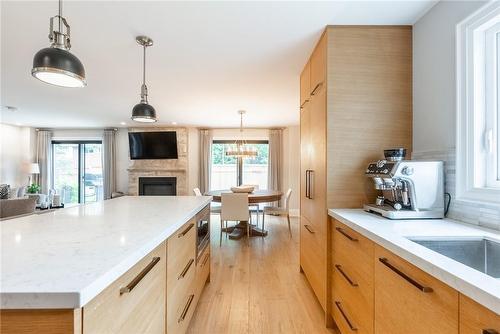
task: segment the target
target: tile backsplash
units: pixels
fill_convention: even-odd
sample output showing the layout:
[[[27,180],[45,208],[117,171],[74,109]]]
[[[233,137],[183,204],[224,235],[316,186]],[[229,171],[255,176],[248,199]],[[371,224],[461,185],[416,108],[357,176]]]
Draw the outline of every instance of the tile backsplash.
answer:
[[[449,211],[447,217],[468,223],[494,229],[500,231],[500,206],[495,204],[471,202],[456,200],[455,191],[456,186],[455,149],[451,149],[444,151],[438,151],[412,152],[412,159],[419,160],[440,160],[444,161],[445,177],[445,191],[451,194],[452,199]]]

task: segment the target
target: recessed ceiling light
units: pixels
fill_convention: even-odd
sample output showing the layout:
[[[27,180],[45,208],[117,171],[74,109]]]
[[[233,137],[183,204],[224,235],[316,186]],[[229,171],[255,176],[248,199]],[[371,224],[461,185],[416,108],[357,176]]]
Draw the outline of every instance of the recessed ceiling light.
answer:
[[[177,122],[173,121],[170,123],[173,125],[177,125]]]
[[[126,125],[126,122],[122,122],[124,121],[120,122],[120,125]]]

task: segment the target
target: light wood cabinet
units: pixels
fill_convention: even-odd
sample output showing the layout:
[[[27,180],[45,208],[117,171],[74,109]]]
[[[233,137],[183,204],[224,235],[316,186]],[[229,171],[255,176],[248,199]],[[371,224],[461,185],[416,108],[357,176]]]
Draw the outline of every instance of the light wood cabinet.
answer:
[[[171,333],[180,334],[185,332],[187,328],[200,294],[196,290],[196,230],[195,225],[196,221],[194,217],[167,240],[167,333]]]
[[[375,334],[382,334],[414,334],[428,333],[439,334],[449,334],[458,333],[459,295],[457,291],[383,248],[377,245],[375,249]]]
[[[310,97],[310,62],[308,62],[304,68],[301,74],[300,79],[300,108],[302,109],[304,105],[304,104],[308,102]]]
[[[493,312],[487,309],[464,295],[460,295],[460,334],[500,334],[500,315]]]
[[[412,122],[412,28],[408,26],[328,26],[320,38],[308,62],[303,69],[300,80],[301,158],[301,194],[300,199],[301,221],[301,233],[310,233],[302,226],[309,225],[315,230],[314,239],[316,243],[310,243],[310,236],[301,237],[300,253],[301,267],[325,311],[326,322],[332,313],[332,302],[324,300],[332,295],[332,245],[328,225],[327,208],[359,208],[365,203],[373,201],[376,195],[373,187],[363,175],[368,162],[382,158],[384,149],[395,146],[403,146],[411,153]],[[315,267],[308,264],[309,254],[314,254]]]
[[[373,265],[374,243],[363,236],[337,221],[334,221],[334,228],[332,229],[333,239],[333,265],[332,270],[333,274],[332,287],[332,315],[337,325],[342,333],[373,333],[374,319],[374,281],[374,269]]]
[[[83,309],[83,333],[142,333],[161,334],[165,332],[166,249],[166,245],[164,241],[161,245],[141,260],[128,271],[87,304]]]

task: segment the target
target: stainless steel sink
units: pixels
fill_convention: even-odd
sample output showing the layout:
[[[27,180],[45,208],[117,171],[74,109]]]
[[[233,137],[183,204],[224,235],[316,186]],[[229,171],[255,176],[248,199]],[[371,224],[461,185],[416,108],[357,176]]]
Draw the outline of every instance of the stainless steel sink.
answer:
[[[465,239],[452,238],[421,238],[414,237],[408,239],[423,246],[475,269],[495,278],[500,278],[500,242],[498,242],[484,238],[469,238]]]

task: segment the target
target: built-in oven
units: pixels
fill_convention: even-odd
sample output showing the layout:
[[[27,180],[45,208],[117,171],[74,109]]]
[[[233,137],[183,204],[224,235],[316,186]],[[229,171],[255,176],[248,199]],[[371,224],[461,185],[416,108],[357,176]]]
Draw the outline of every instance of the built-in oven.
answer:
[[[210,242],[210,205],[207,205],[204,209],[197,214],[196,219],[196,234],[197,236],[196,243],[197,255],[196,253],[197,263],[204,251],[208,246]]]

